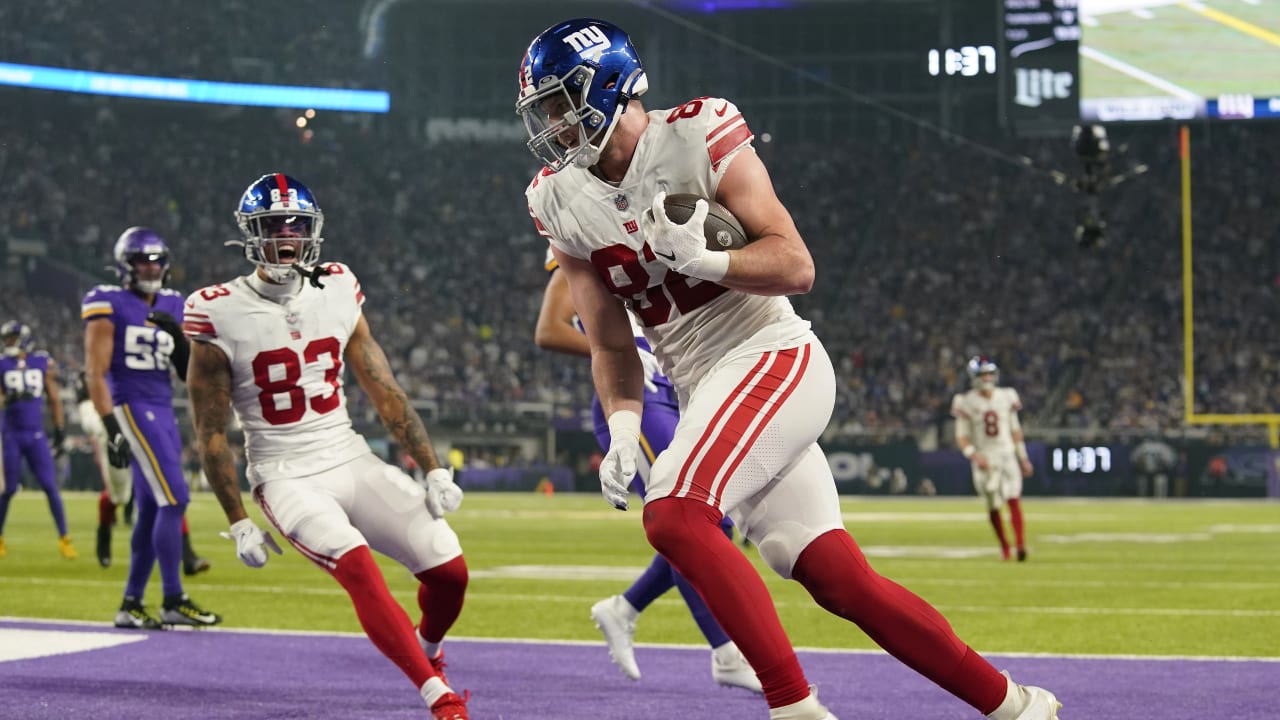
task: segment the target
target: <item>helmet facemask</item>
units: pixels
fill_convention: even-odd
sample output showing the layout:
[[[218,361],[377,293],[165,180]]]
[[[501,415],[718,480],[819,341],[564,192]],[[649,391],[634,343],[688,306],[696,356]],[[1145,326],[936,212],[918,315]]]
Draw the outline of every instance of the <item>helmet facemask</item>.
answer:
[[[320,235],[324,217],[318,212],[295,209],[285,209],[248,213],[237,212],[236,217],[244,239],[229,244],[243,244],[246,258],[260,268],[270,281],[281,284],[288,282],[299,274],[299,269],[309,270],[319,262],[322,239]]]
[[[615,121],[625,109],[625,102],[619,103],[612,118],[590,104],[590,100],[579,90],[572,90],[571,86],[579,88],[589,87],[596,70],[586,66],[579,66],[569,73],[568,79],[548,76],[539,88],[527,98],[522,98],[518,109],[530,138],[527,145],[533,154],[555,173],[572,162],[580,167],[589,167],[597,161],[615,125]],[[576,127],[577,142],[570,148],[561,141],[562,135]]]
[[[126,256],[124,264],[127,268],[123,273],[124,277],[123,281],[126,286],[146,294],[153,295],[163,287],[169,276],[170,272],[167,252],[136,252]],[[139,267],[140,263],[157,263],[160,267],[160,272],[158,277],[151,279],[144,279],[139,276]]]

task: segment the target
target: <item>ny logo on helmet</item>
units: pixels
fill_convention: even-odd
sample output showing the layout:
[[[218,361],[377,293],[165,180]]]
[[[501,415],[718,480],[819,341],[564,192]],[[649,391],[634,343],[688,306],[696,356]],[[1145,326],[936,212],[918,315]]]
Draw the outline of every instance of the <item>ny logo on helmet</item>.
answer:
[[[572,46],[574,50],[584,57],[598,62],[600,56],[611,44],[608,38],[600,28],[593,25],[589,25],[564,37],[563,42]]]

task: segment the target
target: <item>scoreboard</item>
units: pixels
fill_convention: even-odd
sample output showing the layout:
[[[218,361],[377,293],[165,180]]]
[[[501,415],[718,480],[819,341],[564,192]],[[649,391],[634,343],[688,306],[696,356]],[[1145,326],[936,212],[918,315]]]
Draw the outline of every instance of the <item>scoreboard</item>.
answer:
[[[952,2],[952,16],[940,22],[937,41],[921,59],[925,71],[943,83],[962,83],[969,86],[989,86],[991,93],[972,93],[973,98],[995,98],[995,118],[1000,125],[1019,135],[1062,134],[1079,122],[1080,88],[1078,50],[1080,35],[1078,0],[988,0],[982,3]]]
[[[1081,35],[1078,0],[1002,0],[1000,20],[1001,54],[1008,59],[1001,80],[1003,95],[1003,113],[1016,134],[1058,134],[1066,132],[1079,121],[1080,84],[1079,67],[1079,46]]]
[[[1173,0],[1143,0],[1140,7],[1130,0],[988,0],[950,3],[950,18],[943,17],[932,33],[936,38],[919,59],[920,68],[941,83],[964,83],[970,87],[989,86],[996,100],[995,114],[1002,125],[1017,135],[1062,135],[1081,122],[1105,122],[1207,119],[1244,120],[1280,117],[1280,2],[1190,3]],[[978,92],[972,98],[990,98]]]

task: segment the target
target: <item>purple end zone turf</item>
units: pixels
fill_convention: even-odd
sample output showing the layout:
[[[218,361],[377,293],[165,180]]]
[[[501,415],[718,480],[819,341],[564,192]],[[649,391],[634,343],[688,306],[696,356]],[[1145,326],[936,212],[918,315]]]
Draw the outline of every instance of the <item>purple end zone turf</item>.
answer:
[[[402,674],[362,637],[285,635],[209,631],[148,633],[144,642],[56,656],[0,663],[0,718],[11,719],[184,720],[307,718],[427,718],[428,710]],[[623,679],[600,646],[451,640],[446,643],[449,676],[456,690],[471,691],[470,712],[475,720],[647,720],[657,718],[768,718],[763,699],[744,690],[718,687],[711,682],[709,650],[639,647],[636,655],[644,676],[638,683]],[[1280,675],[1278,662],[992,657],[994,662],[1021,682],[1049,687],[1065,704],[1062,720],[1203,720],[1207,718],[1271,720],[1277,716],[1271,700]],[[844,720],[949,720],[981,716],[884,654],[800,652],[801,661],[825,704]],[[0,621],[0,627],[79,632],[136,632],[58,623]]]

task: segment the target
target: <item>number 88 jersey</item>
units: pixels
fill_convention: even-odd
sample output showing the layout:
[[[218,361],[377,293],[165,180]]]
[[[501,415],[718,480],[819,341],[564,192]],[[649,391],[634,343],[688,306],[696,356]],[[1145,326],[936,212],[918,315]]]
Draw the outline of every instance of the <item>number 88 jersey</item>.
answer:
[[[214,344],[226,354],[231,370],[232,406],[245,433],[246,458],[251,468],[250,479],[255,485],[275,473],[295,477],[322,471],[369,451],[366,442],[353,430],[347,410],[342,377],[344,350],[360,316],[364,297],[357,279],[344,263],[327,263],[322,289],[295,278],[288,286],[269,285],[254,275],[243,276],[229,283],[210,286],[190,294],[185,307],[184,333],[193,341]]]
[[[629,306],[662,363],[664,371],[677,387],[693,387],[715,365],[731,353],[763,351],[799,344],[808,333],[810,324],[797,316],[787,298],[748,294],[674,272],[655,255],[641,229],[641,218],[658,192],[687,193],[713,199],[722,178],[738,153],[750,151],[753,135],[737,106],[722,98],[698,97],[672,109],[648,110],[648,126],[639,141],[624,179],[615,185],[592,174],[589,170],[571,165],[558,172],[542,171],[525,191],[535,229],[557,249],[573,257],[589,261],[606,287]],[[747,347],[756,334],[768,327],[772,342],[760,347]],[[714,314],[700,311],[715,306]]]

